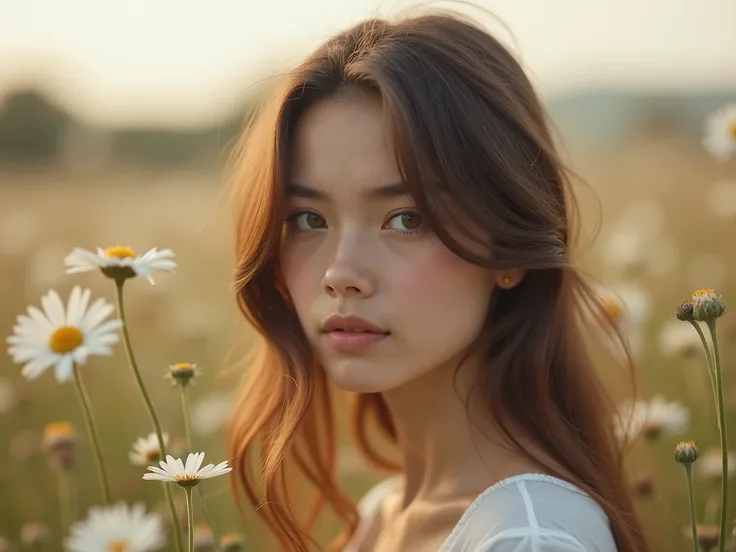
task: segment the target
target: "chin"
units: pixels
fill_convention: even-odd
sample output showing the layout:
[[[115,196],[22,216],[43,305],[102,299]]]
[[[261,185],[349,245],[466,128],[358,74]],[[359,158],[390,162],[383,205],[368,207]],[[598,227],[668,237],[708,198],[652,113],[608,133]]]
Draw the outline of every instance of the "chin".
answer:
[[[335,360],[334,358],[331,362],[323,364],[327,376],[336,386],[345,391],[361,393],[379,393],[391,390],[405,382],[397,378],[397,370],[393,367],[387,366],[384,362],[380,365],[375,362],[356,358]]]

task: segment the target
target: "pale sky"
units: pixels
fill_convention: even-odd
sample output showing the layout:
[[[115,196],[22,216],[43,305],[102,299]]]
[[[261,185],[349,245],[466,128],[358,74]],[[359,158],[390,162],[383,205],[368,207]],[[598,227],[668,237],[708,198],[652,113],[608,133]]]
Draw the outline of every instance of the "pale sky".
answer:
[[[276,62],[285,68],[334,33],[366,17],[401,10],[408,2],[395,0],[0,0],[0,91],[40,78],[58,98],[86,120],[101,124],[131,124],[146,123],[184,126],[215,121],[237,105],[255,76],[273,72]],[[482,0],[474,2],[494,12],[512,31],[524,65],[543,94],[554,94],[583,87],[606,86],[670,91],[692,89],[736,89],[736,0]],[[507,43],[509,38],[497,24],[494,28]]]

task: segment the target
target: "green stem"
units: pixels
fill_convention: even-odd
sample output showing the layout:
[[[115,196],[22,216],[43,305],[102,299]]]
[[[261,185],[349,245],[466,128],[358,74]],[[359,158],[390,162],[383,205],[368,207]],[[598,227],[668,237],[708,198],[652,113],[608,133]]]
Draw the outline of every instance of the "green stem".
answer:
[[[140,391],[145,403],[156,433],[162,458],[166,458],[166,448],[161,427],[156,411],[142,379],[135,357],[132,347],[125,315],[123,287],[124,281],[116,281],[116,304],[119,318],[122,322],[122,326],[121,330],[123,338],[126,354]],[[178,552],[183,552],[183,547],[181,535],[181,530],[172,495],[168,485],[164,485],[164,490],[167,500],[174,529],[176,543]]]
[[[192,434],[191,429],[190,417],[188,411],[187,390],[187,386],[179,384],[180,390],[181,401],[184,419],[185,431],[187,442],[187,446],[190,452],[194,451]],[[217,552],[221,552],[220,543],[220,538],[212,517],[209,511],[203,494],[201,489],[198,485],[195,490],[201,503],[202,509],[212,532],[216,543],[215,547]]]
[[[699,323],[695,321],[690,321],[700,337],[705,352],[708,365],[708,374],[712,389],[714,401],[717,401],[717,393],[714,373],[715,369],[712,355],[705,336]]]
[[[110,504],[110,493],[108,479],[100,447],[94,419],[91,409],[89,398],[84,387],[78,367],[74,364],[73,369],[74,379],[80,402],[83,409],[86,424],[93,450],[97,466],[103,497],[103,502],[106,506]]]
[[[181,402],[184,420],[185,432],[187,442],[188,452],[190,453],[194,452],[192,435],[191,430],[191,426],[189,414],[188,410],[187,393],[187,389],[186,385],[179,385],[180,391]]]
[[[193,546],[194,542],[193,531],[194,518],[193,514],[192,493],[192,488],[184,488],[186,495],[187,512],[188,522],[188,548],[189,552],[193,552],[194,548]]]
[[[217,552],[221,552],[221,545],[220,536],[213,519],[208,509],[204,495],[201,488],[197,487],[196,491],[201,503],[202,509],[204,513],[213,535],[215,542],[215,548]]]
[[[724,552],[726,543],[727,514],[728,498],[728,448],[726,424],[725,405],[723,389],[723,377],[720,360],[719,346],[716,329],[716,320],[712,319],[707,322],[712,337],[715,368],[718,414],[718,423],[720,431],[721,445],[722,452],[721,507],[719,529],[719,552]]]
[[[59,514],[60,530],[62,534],[66,534],[72,521],[71,492],[71,479],[68,470],[62,468],[57,471],[57,477],[59,500]]]
[[[699,552],[699,543],[697,529],[695,508],[694,491],[692,476],[692,464],[684,464],[688,485],[689,502],[693,544],[694,552]]]

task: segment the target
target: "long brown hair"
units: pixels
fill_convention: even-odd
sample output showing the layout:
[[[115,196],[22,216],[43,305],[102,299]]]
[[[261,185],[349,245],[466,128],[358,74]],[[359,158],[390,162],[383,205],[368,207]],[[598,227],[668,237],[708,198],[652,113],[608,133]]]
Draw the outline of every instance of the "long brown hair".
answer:
[[[478,375],[474,398],[483,401],[510,442],[524,454],[588,492],[606,511],[620,552],[641,552],[647,549],[623,472],[623,455],[612,430],[614,405],[598,378],[584,344],[580,315],[586,307],[597,309],[600,302],[569,261],[577,209],[568,173],[559,157],[542,106],[518,62],[493,36],[460,16],[440,13],[391,22],[371,18],[334,37],[287,75],[271,100],[258,110],[239,143],[236,154],[237,264],[237,297],[241,311],[261,336],[260,356],[250,367],[229,429],[229,448],[235,464],[234,490],[242,512],[241,487],[284,550],[302,552],[319,546],[310,534],[323,506],[331,507],[345,529],[332,548],[339,548],[354,532],[359,520],[354,503],[336,482],[336,431],[329,383],[300,326],[279,270],[279,250],[284,214],[284,190],[295,126],[300,116],[317,101],[361,92],[379,95],[394,133],[398,166],[415,202],[447,249],[467,261],[490,269],[523,268],[527,275],[515,289],[494,294],[478,344],[488,361]],[[367,431],[372,422],[389,441],[396,442],[394,423],[380,394],[359,394],[352,407],[352,429],[359,451],[376,466],[400,469],[380,454]],[[288,483],[295,472],[315,486],[316,498],[305,519],[296,514]],[[511,427],[521,428],[562,471],[547,465],[514,437]],[[255,473],[251,451],[258,450],[259,473]]]

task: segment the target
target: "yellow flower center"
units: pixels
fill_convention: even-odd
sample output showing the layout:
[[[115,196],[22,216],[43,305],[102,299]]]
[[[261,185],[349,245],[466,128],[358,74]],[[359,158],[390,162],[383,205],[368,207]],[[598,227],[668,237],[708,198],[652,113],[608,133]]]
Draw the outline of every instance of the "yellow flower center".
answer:
[[[58,354],[65,354],[75,350],[84,342],[84,336],[78,328],[71,326],[65,326],[57,329],[51,336],[49,346],[52,351]]]
[[[732,140],[736,141],[736,122],[732,122],[728,129],[728,131],[730,136]]]
[[[704,289],[699,289],[692,293],[693,298],[706,296],[709,295],[713,295],[714,293],[714,289],[712,288],[702,288]]]
[[[114,246],[105,249],[104,254],[109,257],[126,258],[135,258],[136,256],[135,252],[131,248],[123,246]]]
[[[188,362],[183,362],[179,363],[176,363],[172,365],[171,366],[172,371],[181,371],[192,370],[193,368],[193,364]]]
[[[128,541],[119,541],[110,541],[107,546],[107,552],[126,552],[128,549]]]

